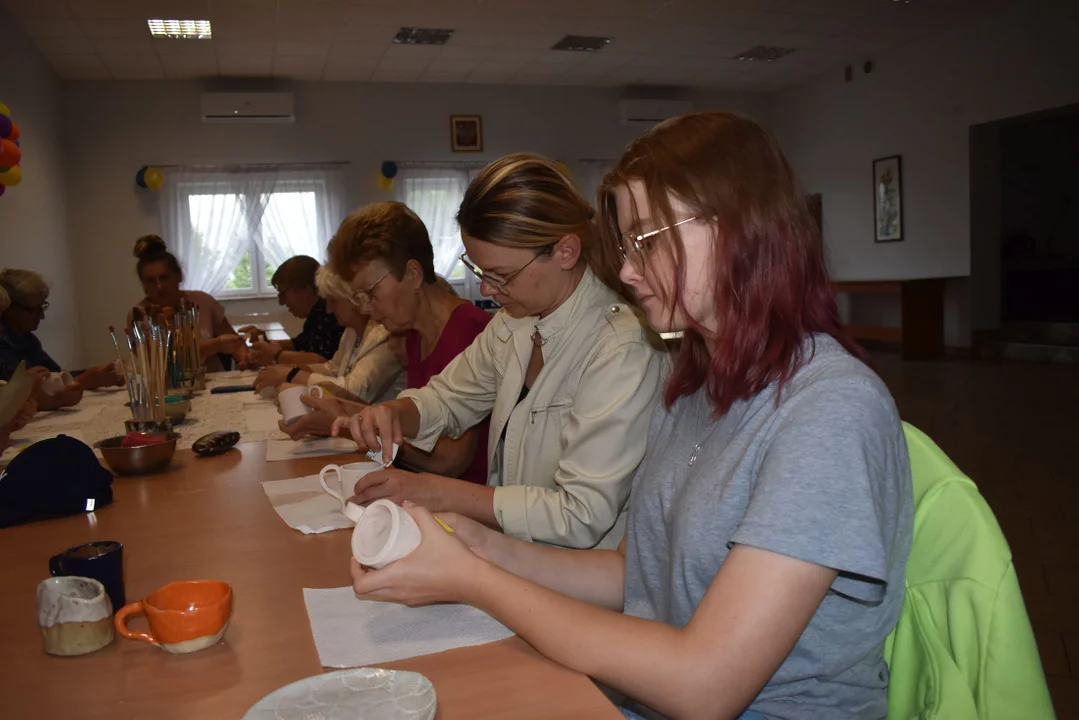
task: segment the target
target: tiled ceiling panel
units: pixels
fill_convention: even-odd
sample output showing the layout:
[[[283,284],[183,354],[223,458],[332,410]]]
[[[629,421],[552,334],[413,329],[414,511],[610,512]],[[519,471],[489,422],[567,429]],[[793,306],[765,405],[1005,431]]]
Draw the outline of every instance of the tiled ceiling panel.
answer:
[[[569,0],[1,0],[61,77],[73,79],[146,79],[202,77],[268,77],[334,81],[547,84],[606,86],[632,84],[699,86],[736,89],[777,89],[845,63],[859,61],[882,50],[933,34],[960,29],[1009,4],[1012,0]],[[212,40],[151,39],[145,21],[150,18],[211,20]],[[394,45],[392,37],[403,27],[453,28],[454,32],[444,46]],[[614,38],[603,49],[593,52],[554,51],[551,46],[570,33]],[[769,64],[732,60],[748,48],[759,46],[791,47],[796,51]]]

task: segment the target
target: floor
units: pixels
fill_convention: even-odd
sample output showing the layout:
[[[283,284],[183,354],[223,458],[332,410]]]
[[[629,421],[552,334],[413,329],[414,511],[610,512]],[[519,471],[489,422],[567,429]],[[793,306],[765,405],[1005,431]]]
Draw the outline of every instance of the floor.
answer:
[[[875,368],[892,391],[903,419],[925,431],[979,487],[994,511],[1012,549],[1014,561],[1059,719],[1079,718],[1079,474],[1076,459],[1079,454],[1079,370],[1076,366],[1014,362],[975,362],[951,359],[936,363],[904,362],[896,354],[874,353]]]

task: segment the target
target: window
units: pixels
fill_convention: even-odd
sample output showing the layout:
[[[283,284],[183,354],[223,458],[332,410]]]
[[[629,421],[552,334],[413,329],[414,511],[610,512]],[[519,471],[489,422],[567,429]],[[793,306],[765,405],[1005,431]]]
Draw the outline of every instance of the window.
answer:
[[[458,163],[404,164],[396,184],[398,199],[407,205],[422,219],[428,230],[433,247],[435,271],[448,280],[462,297],[480,299],[478,284],[458,259],[464,250],[455,216],[469,183],[483,165]]]
[[[275,295],[270,279],[278,266],[291,256],[303,254],[324,260],[326,245],[342,214],[339,170],[323,168],[260,167],[223,170],[181,169],[168,173],[162,203],[162,224],[170,243],[185,270],[185,288],[203,290],[220,298]]]

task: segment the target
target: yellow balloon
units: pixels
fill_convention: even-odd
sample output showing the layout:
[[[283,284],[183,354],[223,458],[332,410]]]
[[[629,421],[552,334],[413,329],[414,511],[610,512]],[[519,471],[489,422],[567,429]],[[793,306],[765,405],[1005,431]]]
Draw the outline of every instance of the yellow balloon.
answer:
[[[19,184],[22,179],[22,174],[20,166],[16,165],[8,169],[6,172],[0,173],[0,185],[9,186],[14,186]]]
[[[147,187],[152,190],[160,190],[163,185],[164,177],[162,170],[156,167],[148,167],[144,174],[144,181]]]
[[[10,110],[8,106],[4,103],[0,103],[0,115],[4,115],[10,117]]]
[[[393,178],[387,178],[383,175],[379,174],[377,178],[377,185],[380,190],[385,191],[392,189],[395,179]]]

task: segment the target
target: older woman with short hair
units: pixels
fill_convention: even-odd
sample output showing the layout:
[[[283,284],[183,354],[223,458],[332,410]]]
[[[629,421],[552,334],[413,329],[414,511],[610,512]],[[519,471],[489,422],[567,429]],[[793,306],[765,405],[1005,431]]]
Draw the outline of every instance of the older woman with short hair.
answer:
[[[8,381],[21,361],[38,374],[61,371],[61,367],[45,350],[35,334],[48,308],[49,287],[41,275],[33,271],[17,269],[5,269],[0,274],[0,285],[10,298],[10,305],[2,314],[3,327],[0,331],[0,379]],[[76,376],[73,385],[53,396],[42,396],[38,398],[41,409],[52,409],[76,404],[81,398],[82,391],[108,386],[123,385],[123,380],[112,365],[112,362],[71,373]]]
[[[338,348],[329,361],[304,365],[274,365],[262,369],[256,379],[256,390],[278,386],[284,383],[304,385],[332,385],[364,403],[373,403],[393,398],[404,387],[403,366],[392,347],[390,333],[381,324],[374,322],[347,297],[352,293],[347,283],[326,268],[321,268],[315,276],[320,296],[326,300],[326,307],[345,329]]]

